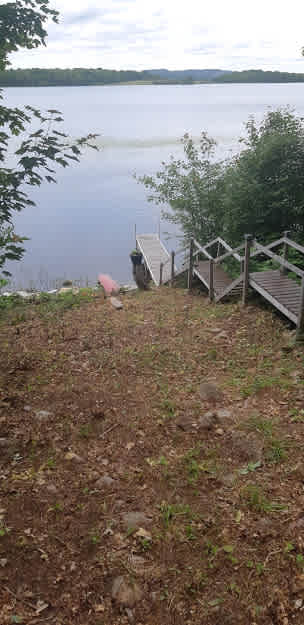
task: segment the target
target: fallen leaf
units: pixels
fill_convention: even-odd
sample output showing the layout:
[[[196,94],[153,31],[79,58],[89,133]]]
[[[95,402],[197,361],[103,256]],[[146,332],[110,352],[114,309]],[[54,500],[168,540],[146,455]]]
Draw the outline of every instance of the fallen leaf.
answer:
[[[147,531],[143,528],[138,528],[140,529],[136,532],[135,536],[139,538],[142,538],[147,540],[152,541],[152,537],[151,533]]]

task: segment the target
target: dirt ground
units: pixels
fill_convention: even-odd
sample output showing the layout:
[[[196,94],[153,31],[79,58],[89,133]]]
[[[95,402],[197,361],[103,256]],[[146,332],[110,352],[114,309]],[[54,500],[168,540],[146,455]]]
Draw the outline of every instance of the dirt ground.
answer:
[[[58,309],[30,303],[1,316],[0,328],[0,625],[13,623],[67,625],[304,625],[304,469],[303,465],[304,419],[304,348],[291,348],[289,326],[270,310],[254,302],[243,310],[239,303],[211,305],[204,296],[165,288],[123,296],[124,310],[116,310],[101,298],[86,298],[82,305]]]

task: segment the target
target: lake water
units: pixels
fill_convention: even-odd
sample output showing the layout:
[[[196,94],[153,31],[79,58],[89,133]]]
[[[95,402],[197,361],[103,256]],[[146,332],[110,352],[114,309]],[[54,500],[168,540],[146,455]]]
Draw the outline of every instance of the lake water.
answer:
[[[26,253],[21,263],[11,263],[9,267],[13,274],[16,285],[26,287],[34,280],[38,288],[50,285],[52,280],[59,277],[75,279],[88,277],[90,281],[95,281],[98,273],[109,273],[121,283],[131,282],[129,252],[134,246],[134,227],[136,223],[138,232],[157,232],[161,207],[148,203],[145,188],[137,183],[132,174],[152,174],[158,170],[162,161],[182,154],[180,139],[186,131],[198,139],[201,131],[206,131],[217,140],[219,157],[238,150],[238,139],[244,130],[244,124],[253,113],[259,120],[268,108],[290,105],[300,114],[304,115],[304,84],[293,84],[134,86],[32,88],[13,88],[5,90],[6,103],[13,106],[32,105],[42,109],[55,108],[61,110],[65,119],[64,129],[72,136],[80,136],[90,132],[99,133],[99,152],[87,151],[79,164],[58,172],[58,185],[45,185],[30,194],[38,206],[25,209],[15,220],[17,233],[31,237],[26,244]],[[173,239],[167,243],[170,250],[176,248],[176,230],[172,225],[161,222],[163,240],[167,231]]]

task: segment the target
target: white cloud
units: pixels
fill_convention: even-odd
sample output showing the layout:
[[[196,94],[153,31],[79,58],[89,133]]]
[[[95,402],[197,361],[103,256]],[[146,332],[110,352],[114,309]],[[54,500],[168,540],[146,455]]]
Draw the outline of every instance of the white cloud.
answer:
[[[216,67],[225,69],[262,68],[304,72],[304,59],[301,64],[300,50],[304,42],[304,5],[302,0],[292,0],[287,4],[281,0],[257,0],[253,3],[246,0],[188,0],[179,4],[176,0],[103,0],[53,0],[52,5],[61,12],[60,25],[50,24],[48,29],[49,35],[47,48],[42,48],[32,51],[21,51],[12,55],[13,67],[57,67],[90,66],[123,69],[139,69],[162,67],[174,69]]]

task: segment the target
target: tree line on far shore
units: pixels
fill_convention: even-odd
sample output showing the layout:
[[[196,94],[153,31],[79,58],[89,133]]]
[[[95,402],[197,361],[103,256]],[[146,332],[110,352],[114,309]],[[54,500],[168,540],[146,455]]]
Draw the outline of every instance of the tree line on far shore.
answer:
[[[185,70],[181,71],[159,70],[147,70],[141,71],[123,70],[119,71],[100,68],[75,68],[71,69],[51,68],[29,68],[27,69],[7,69],[0,72],[0,87],[61,86],[82,86],[116,84],[138,82],[146,82],[156,84],[190,84],[194,82],[239,83],[281,83],[304,82],[304,74],[273,71],[251,70],[236,72],[217,70]]]

